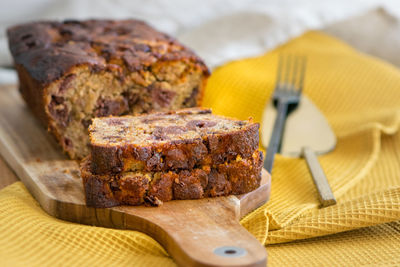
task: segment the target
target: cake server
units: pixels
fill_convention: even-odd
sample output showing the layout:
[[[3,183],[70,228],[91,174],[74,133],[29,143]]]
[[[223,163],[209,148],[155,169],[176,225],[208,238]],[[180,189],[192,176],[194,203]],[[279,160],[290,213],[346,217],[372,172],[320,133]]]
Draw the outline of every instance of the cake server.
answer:
[[[321,205],[324,207],[336,204],[336,201],[324,172],[318,161],[317,155],[321,155],[330,152],[335,148],[336,142],[336,138],[330,126],[321,112],[309,98],[302,94],[300,101],[295,110],[287,117],[279,151],[282,155],[292,157],[304,157],[306,161],[319,194]],[[267,145],[273,132],[274,123],[277,113],[272,101],[264,109],[261,129],[262,135],[262,143]]]

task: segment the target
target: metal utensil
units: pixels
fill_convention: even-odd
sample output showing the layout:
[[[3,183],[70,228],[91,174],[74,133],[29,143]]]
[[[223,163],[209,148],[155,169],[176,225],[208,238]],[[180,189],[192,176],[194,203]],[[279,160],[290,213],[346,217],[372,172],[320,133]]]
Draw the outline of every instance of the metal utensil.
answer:
[[[295,110],[287,118],[281,145],[281,154],[286,156],[297,157],[305,157],[308,166],[312,175],[314,182],[319,193],[320,201],[322,207],[326,207],[335,204],[336,201],[325,175],[319,163],[316,155],[324,154],[333,150],[336,144],[336,137],[328,123],[323,115],[315,105],[304,95],[302,94],[300,102]],[[265,144],[269,142],[273,129],[273,122],[277,116],[277,112],[271,100],[264,110],[262,125],[262,143]]]
[[[288,55],[289,56],[280,55],[279,57],[276,86],[272,97],[274,106],[277,110],[277,115],[275,119],[271,137],[268,142],[264,142],[264,145],[268,143],[267,154],[264,163],[264,168],[271,174],[275,154],[280,150],[282,135],[284,130],[286,117],[290,112],[296,108],[300,100],[301,93],[303,88],[304,76],[306,64],[306,59],[303,57]]]

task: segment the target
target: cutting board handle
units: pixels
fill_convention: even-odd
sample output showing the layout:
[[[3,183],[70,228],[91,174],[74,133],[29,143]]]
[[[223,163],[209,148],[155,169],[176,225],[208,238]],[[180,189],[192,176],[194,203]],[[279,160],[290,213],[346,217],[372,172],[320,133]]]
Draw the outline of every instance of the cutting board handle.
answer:
[[[168,252],[180,266],[266,266],[267,257],[266,248],[257,241],[245,228],[240,225],[238,216],[240,216],[240,202],[237,197],[232,196],[227,198],[207,199],[201,200],[194,206],[192,201],[175,201],[173,206],[166,202],[162,207],[156,208],[152,208],[144,207],[143,209],[135,210],[135,213],[131,213],[129,207],[121,207],[113,208],[122,211],[125,215],[125,228],[142,231],[154,237]],[[180,210],[185,210],[185,213],[175,212]],[[156,213],[154,209],[158,209]]]

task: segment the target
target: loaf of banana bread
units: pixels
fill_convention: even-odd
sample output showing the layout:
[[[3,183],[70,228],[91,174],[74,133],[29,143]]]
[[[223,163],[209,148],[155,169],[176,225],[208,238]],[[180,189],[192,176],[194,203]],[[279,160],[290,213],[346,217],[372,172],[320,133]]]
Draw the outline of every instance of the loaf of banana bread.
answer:
[[[56,137],[58,141],[71,158],[82,158],[89,153],[87,128],[93,117],[128,114],[138,114],[153,111],[163,111],[198,105],[209,71],[203,62],[191,51],[166,34],[157,31],[142,21],[134,20],[95,20],[79,21],[70,20],[61,22],[49,21],[28,23],[8,28],[9,45],[19,77],[19,88],[25,101],[34,113]]]
[[[261,151],[255,151],[251,157],[246,159],[241,159],[239,155],[235,160],[212,166],[206,165],[188,170],[180,170],[161,172],[146,172],[142,171],[132,172],[123,172],[115,174],[95,174],[91,172],[91,158],[89,156],[82,161],[81,170],[87,205],[98,208],[112,207],[118,205],[138,205],[145,204],[157,206],[161,205],[163,202],[175,199],[197,199],[208,197],[225,196],[231,194],[241,194],[249,192],[259,187],[261,179],[262,155]]]
[[[209,109],[199,108],[190,108],[174,111],[137,116],[128,116],[95,118],[89,128],[91,151],[91,172],[96,174],[113,173],[128,171],[164,171],[180,169],[191,169],[196,166],[221,164],[239,157],[248,159],[258,147],[259,139],[258,132],[259,124],[251,121],[244,121],[213,115]]]

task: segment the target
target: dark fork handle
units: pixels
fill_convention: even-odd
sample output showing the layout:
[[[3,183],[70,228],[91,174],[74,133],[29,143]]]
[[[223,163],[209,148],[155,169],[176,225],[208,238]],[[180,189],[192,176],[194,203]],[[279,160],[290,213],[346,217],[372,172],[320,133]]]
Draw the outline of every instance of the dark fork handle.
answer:
[[[277,114],[274,125],[273,130],[267,150],[267,153],[266,158],[264,162],[264,168],[270,173],[271,173],[273,165],[274,159],[275,154],[280,150],[281,141],[282,137],[288,110],[288,104],[287,102],[279,101],[278,104],[277,110]]]

